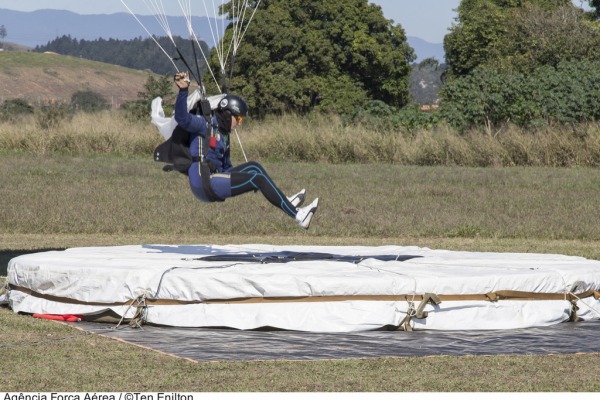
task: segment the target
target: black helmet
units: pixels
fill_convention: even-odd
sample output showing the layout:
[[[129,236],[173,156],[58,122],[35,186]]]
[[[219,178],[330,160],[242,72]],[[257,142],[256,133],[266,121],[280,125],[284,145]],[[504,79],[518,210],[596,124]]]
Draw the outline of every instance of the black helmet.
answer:
[[[247,116],[248,110],[248,106],[245,100],[239,96],[230,94],[227,94],[219,103],[219,110],[228,110],[233,114],[237,116],[239,115],[243,116]]]

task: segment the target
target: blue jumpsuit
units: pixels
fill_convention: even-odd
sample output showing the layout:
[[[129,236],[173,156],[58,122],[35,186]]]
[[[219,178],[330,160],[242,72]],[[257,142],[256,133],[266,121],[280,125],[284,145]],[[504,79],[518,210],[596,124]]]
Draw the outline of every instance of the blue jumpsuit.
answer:
[[[215,129],[216,147],[209,147],[206,157],[210,163],[212,168],[210,180],[212,189],[217,197],[221,200],[247,192],[260,190],[267,199],[274,205],[279,208],[291,217],[295,217],[297,210],[277,187],[261,165],[256,162],[249,162],[233,167],[230,157],[229,134],[218,128],[217,120],[213,117],[212,128],[204,117],[188,113],[187,104],[188,89],[181,89],[176,100],[175,109],[175,119],[179,126],[190,133],[190,152],[193,157],[199,157],[202,153],[202,138],[209,134],[211,129]],[[188,174],[191,191],[197,199],[206,202],[211,202],[204,190],[200,170],[200,162],[193,162],[188,170]]]

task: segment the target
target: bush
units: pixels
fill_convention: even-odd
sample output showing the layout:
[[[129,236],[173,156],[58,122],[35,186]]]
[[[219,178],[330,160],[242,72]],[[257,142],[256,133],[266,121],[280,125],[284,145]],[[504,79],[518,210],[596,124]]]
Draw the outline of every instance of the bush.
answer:
[[[397,119],[399,120],[399,126],[409,132],[414,133],[415,131],[424,129],[429,130],[439,125],[442,121],[441,115],[438,110],[422,111],[420,110],[419,105],[410,105],[401,109],[397,115]]]
[[[440,93],[443,100],[441,106],[442,117],[453,126],[463,130],[475,126],[485,126],[490,134],[492,127],[497,127],[508,122],[524,127],[537,127],[554,124],[572,124],[600,120],[600,114],[600,72],[600,62],[581,61],[561,62],[557,67],[545,66],[538,68],[530,74],[526,74],[510,71],[503,71],[490,67],[481,67],[464,77],[456,78],[447,83]]]
[[[347,115],[343,119],[344,123],[347,125],[359,124],[372,129],[379,131],[387,130],[396,128],[396,122],[393,117],[397,112],[396,109],[379,100],[373,100],[361,107],[356,108],[353,112]]]
[[[145,121],[150,121],[151,108],[150,104],[144,100],[131,100],[129,101],[125,101],[121,106],[127,120],[133,123]]]
[[[375,100],[369,102],[363,107],[357,109],[351,114],[344,118],[344,122],[348,125],[357,124],[379,132],[392,131],[405,131],[411,133],[419,129],[430,129],[437,125],[441,120],[440,115],[437,111],[424,112],[420,110],[418,105],[412,104],[405,107],[399,110],[379,100]]]
[[[30,115],[34,113],[34,109],[26,100],[22,99],[10,99],[5,101],[0,107],[0,122],[8,121],[9,122],[13,122],[17,120],[24,115]]]
[[[71,108],[68,104],[61,102],[51,102],[41,106],[36,113],[36,117],[39,127],[45,130],[58,127],[63,121],[70,121],[73,117],[73,113]]]
[[[138,92],[138,99],[136,100],[125,102],[122,107],[126,114],[128,120],[132,122],[148,121],[150,119],[151,105],[154,98],[159,97],[163,98],[163,106],[166,116],[172,112],[175,99],[172,78],[172,76],[168,75],[157,77],[150,75],[147,80],[144,86],[144,91]]]
[[[96,92],[89,90],[84,90],[82,91],[78,91],[73,94],[71,98],[71,104],[72,108],[76,110],[80,110],[88,112],[92,112],[104,110],[109,109],[109,105],[106,99],[100,94]]]

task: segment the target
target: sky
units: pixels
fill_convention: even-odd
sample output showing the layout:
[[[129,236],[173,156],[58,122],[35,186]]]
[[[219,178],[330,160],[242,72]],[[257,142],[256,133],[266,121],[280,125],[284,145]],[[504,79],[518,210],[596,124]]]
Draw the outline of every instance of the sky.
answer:
[[[370,0],[370,2],[381,6],[385,17],[393,20],[405,29],[407,36],[418,37],[430,43],[441,43],[456,15],[455,11],[461,0]],[[0,8],[9,9],[17,11],[33,11],[41,9],[47,9],[68,10],[80,14],[110,14],[120,12],[128,12],[120,0],[0,0]],[[152,15],[146,4],[153,3],[152,1],[134,0],[123,0],[134,13],[142,15]],[[212,11],[212,3],[221,4],[221,0],[191,0],[193,14],[198,16],[205,15],[204,1]],[[182,15],[177,0],[162,0],[167,15]],[[155,0],[154,3],[161,3]]]

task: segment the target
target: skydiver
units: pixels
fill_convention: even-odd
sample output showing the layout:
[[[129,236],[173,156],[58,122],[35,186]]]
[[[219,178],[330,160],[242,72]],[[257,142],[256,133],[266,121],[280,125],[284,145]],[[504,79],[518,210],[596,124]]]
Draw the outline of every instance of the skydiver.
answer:
[[[179,90],[175,105],[175,119],[179,127],[190,133],[189,148],[193,161],[187,172],[192,192],[197,199],[207,202],[220,201],[252,191],[260,191],[268,201],[294,219],[303,228],[307,230],[318,206],[318,197],[310,205],[300,208],[305,199],[305,189],[290,197],[285,196],[269,176],[263,166],[257,162],[253,161],[233,166],[230,159],[230,131],[241,125],[248,112],[248,106],[244,99],[238,96],[229,94],[222,99],[214,113],[211,125],[203,116],[190,113],[187,108],[187,100],[190,81],[187,71],[175,74],[175,82]],[[209,144],[205,150],[204,165],[200,162],[202,158],[202,143]],[[202,176],[202,170],[211,177]],[[205,186],[210,186],[208,191]]]

